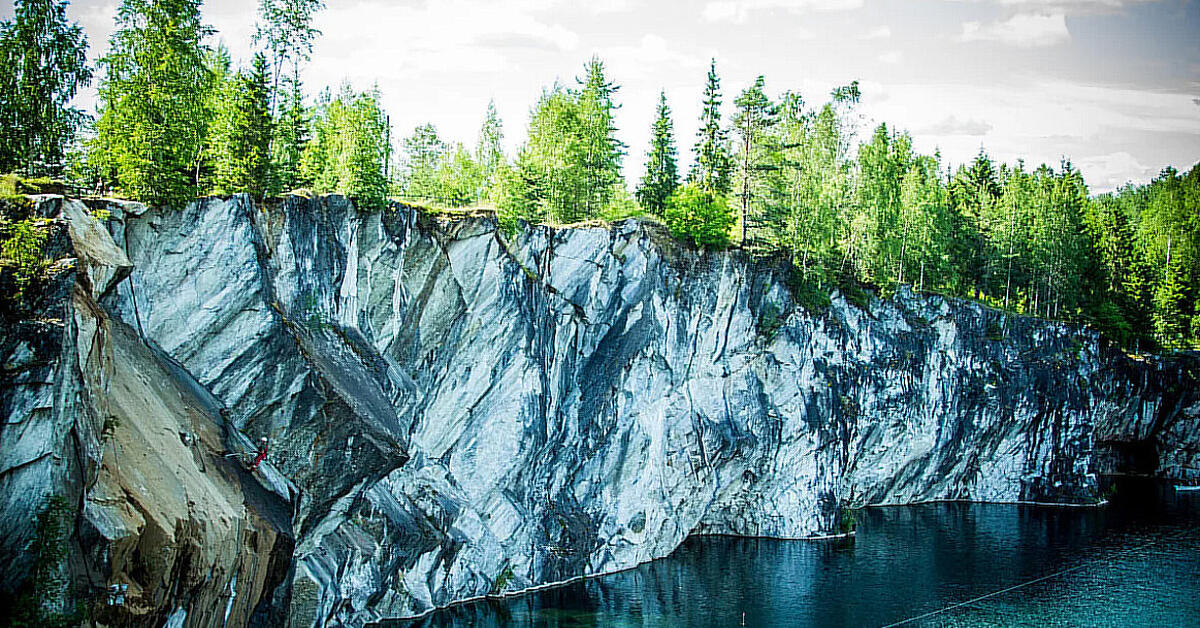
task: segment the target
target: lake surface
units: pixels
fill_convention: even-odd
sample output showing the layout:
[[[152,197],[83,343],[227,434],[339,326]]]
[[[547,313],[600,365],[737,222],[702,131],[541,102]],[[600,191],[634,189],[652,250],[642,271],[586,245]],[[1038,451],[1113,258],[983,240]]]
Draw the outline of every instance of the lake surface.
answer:
[[[554,628],[584,627],[743,626],[762,627],[795,626],[883,626],[911,619],[903,626],[1200,626],[1200,493],[1125,486],[1108,506],[1095,509],[949,503],[861,510],[855,541],[786,541],[716,537],[691,538],[669,557],[629,571],[501,601],[489,600],[442,610],[419,621],[393,624],[412,627],[527,626]]]

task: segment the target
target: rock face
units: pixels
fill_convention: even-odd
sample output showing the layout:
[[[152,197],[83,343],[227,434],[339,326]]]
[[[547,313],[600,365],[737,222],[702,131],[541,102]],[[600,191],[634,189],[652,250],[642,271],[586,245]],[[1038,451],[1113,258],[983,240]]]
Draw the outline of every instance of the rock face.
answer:
[[[1200,399],[1195,358],[1136,360],[1103,348],[1095,334],[1079,327],[1007,315],[975,304],[907,292],[858,306],[837,295],[825,313],[799,309],[777,274],[739,254],[687,251],[649,225],[628,221],[606,228],[529,227],[506,235],[490,217],[434,218],[404,207],[361,213],[343,198],[291,199],[264,208],[236,197],[204,200],[175,213],[113,204],[107,233],[74,201],[62,204],[79,262],[59,326],[31,322],[4,337],[5,387],[0,478],[1,553],[18,556],[34,532],[17,514],[60,488],[81,504],[76,566],[98,584],[136,580],[139,617],[199,626],[218,622],[357,626],[378,618],[411,616],[454,601],[626,568],[668,554],[690,533],[809,537],[838,532],[844,507],[934,500],[1097,502],[1104,473],[1141,472],[1195,482],[1200,457]],[[269,436],[270,462],[252,476],[223,456]],[[2,574],[11,589],[29,571],[29,559]],[[166,564],[145,566],[157,550]]]

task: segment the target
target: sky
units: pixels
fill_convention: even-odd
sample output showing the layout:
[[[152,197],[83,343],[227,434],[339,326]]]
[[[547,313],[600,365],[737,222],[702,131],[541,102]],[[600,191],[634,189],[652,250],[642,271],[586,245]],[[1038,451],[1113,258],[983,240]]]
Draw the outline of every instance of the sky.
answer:
[[[624,171],[632,187],[641,173],[658,91],[664,89],[673,112],[681,165],[689,165],[709,58],[716,58],[728,117],[735,95],[762,74],[771,95],[797,90],[811,106],[823,105],[833,87],[858,80],[862,89],[859,136],[866,139],[877,122],[911,132],[917,150],[940,153],[951,166],[970,161],[983,148],[998,161],[1058,165],[1065,156],[1082,170],[1094,194],[1149,180],[1169,164],[1183,170],[1200,161],[1200,0],[591,0],[330,0],[314,22],[322,32],[303,77],[310,92],[348,80],[356,88],[380,87],[396,139],[409,135],[416,125],[432,121],[443,138],[473,146],[489,100],[494,99],[505,126],[506,146],[512,155],[524,139],[530,109],[543,89],[557,80],[572,85],[591,55],[598,55],[619,87],[618,136],[628,145]],[[248,61],[256,16],[253,0],[207,0],[203,15],[237,60]],[[117,5],[115,0],[76,0],[68,11],[87,31],[93,60],[105,51]],[[94,108],[94,88],[77,98],[80,108]],[[13,14],[7,2],[0,17]]]

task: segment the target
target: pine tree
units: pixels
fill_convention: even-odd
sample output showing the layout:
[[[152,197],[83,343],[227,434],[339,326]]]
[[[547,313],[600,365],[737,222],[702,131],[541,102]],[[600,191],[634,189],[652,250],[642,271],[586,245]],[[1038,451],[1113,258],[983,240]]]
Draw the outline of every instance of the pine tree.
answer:
[[[711,61],[704,92],[703,103],[697,140],[693,152],[695,161],[689,173],[688,180],[713,193],[723,195],[730,191],[731,159],[728,144],[727,132],[721,125],[721,105],[720,82],[716,71],[715,58]]]
[[[995,249],[989,249],[983,234],[983,216],[1001,196],[1001,188],[993,162],[982,148],[971,165],[960,168],[949,185],[949,197],[955,236],[952,247],[959,269],[958,275],[970,283],[970,290],[963,286],[963,293],[982,294],[986,284],[995,278],[997,271]]]
[[[0,172],[19,171],[34,175],[59,175],[63,172],[66,147],[84,118],[83,114],[68,105],[79,88],[90,81],[91,72],[86,63],[87,40],[81,27],[67,20],[65,0],[15,0],[13,21],[0,24]]]
[[[94,150],[102,168],[113,173],[120,190],[130,198],[156,204],[172,204],[188,201],[198,191],[196,177],[206,130],[205,94],[210,86],[203,41],[210,31],[200,20],[200,0],[124,0],[117,14],[117,28],[110,41],[110,50],[99,62],[105,72],[99,88],[100,113]]]
[[[752,212],[752,207],[757,197],[758,180],[762,178],[762,173],[770,169],[771,151],[766,149],[770,139],[769,135],[777,122],[778,109],[765,94],[765,79],[762,75],[735,100],[736,112],[731,120],[740,140],[738,148],[738,179],[739,221],[741,225],[741,246],[749,246],[748,233],[752,227],[758,232],[767,231],[765,223],[774,219],[759,212]]]
[[[621,167],[624,145],[617,139],[614,115],[617,108],[613,98],[619,87],[606,78],[603,63],[598,57],[594,57],[586,64],[584,77],[578,80],[580,88],[575,96],[579,111],[581,161],[580,165],[583,176],[581,218],[588,219],[598,217],[607,207],[613,195],[613,188],[621,179]]]
[[[664,91],[661,91],[656,116],[651,128],[651,141],[647,156],[646,168],[637,191],[637,198],[642,207],[652,215],[662,216],[668,201],[678,186],[677,157],[672,120]]]

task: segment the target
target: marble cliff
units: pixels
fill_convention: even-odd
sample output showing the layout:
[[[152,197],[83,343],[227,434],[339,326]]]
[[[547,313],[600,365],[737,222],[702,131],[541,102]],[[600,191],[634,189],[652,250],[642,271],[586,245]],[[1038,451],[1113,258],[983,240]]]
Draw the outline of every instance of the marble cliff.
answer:
[[[735,252],[704,253],[673,242],[655,225],[631,220],[603,227],[528,226],[508,234],[488,215],[435,216],[402,206],[367,213],[340,196],[256,204],[245,197],[200,200],[181,211],[39,196],[37,211],[55,219],[55,278],[29,317],[6,325],[0,336],[0,591],[17,591],[34,570],[35,513],[57,495],[73,517],[67,557],[52,566],[65,597],[94,604],[93,618],[108,625],[362,625],[376,619],[412,616],[454,601],[619,570],[666,555],[691,533],[804,538],[838,533],[847,508],[948,499],[1086,504],[1100,501],[1105,474],[1137,472],[1194,483],[1200,463],[1200,398],[1195,357],[1135,359],[1108,347],[1087,328],[1006,314],[974,303],[909,292],[856,304],[835,293],[830,308],[812,313],[795,304],[780,271]],[[270,439],[268,462],[251,473],[239,461],[263,435]],[[112,583],[129,585],[125,604],[108,606],[102,592]]]

